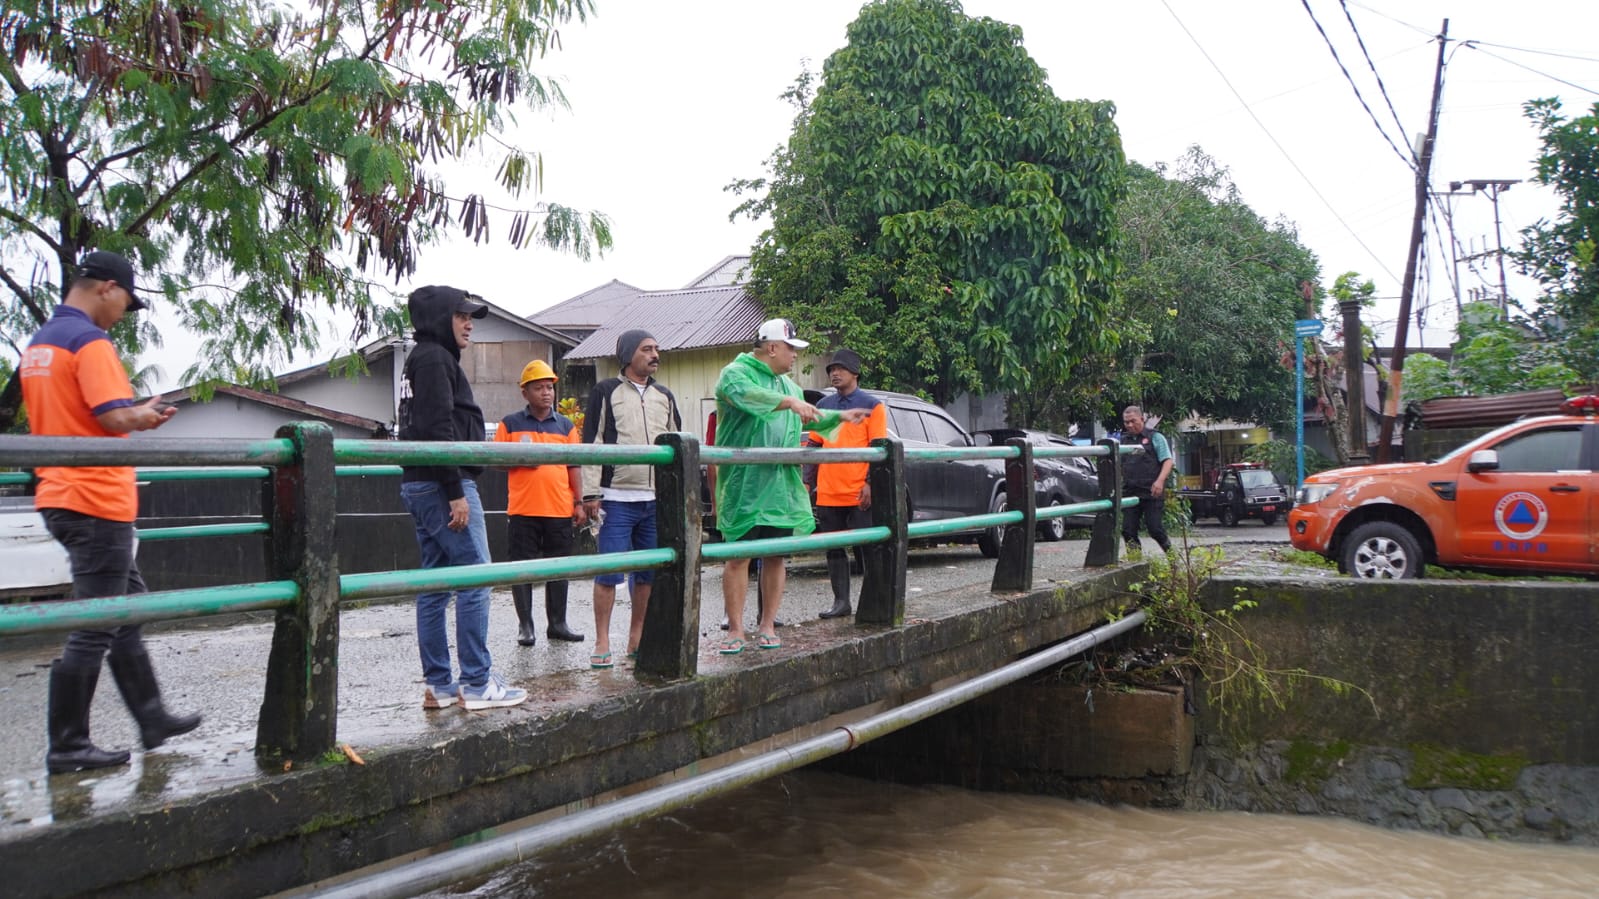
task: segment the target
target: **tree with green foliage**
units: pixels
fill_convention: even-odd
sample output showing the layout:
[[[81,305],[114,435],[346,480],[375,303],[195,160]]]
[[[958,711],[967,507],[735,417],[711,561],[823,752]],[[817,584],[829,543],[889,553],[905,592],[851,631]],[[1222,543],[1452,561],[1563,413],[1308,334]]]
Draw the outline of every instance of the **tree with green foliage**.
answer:
[[[790,139],[769,161],[770,179],[734,182],[732,191],[754,195],[733,212],[771,219],[752,252],[750,285],[772,314],[793,318],[804,331],[857,350],[871,367],[876,384],[924,394],[943,404],[962,391],[1030,393],[1038,383],[1061,379],[1076,359],[1111,346],[1107,315],[1117,269],[1113,216],[1124,164],[1111,103],[1059,100],[1023,47],[1020,29],[991,19],[967,17],[954,0],[874,0],[848,28],[848,44],[828,58],[813,97],[811,76],[803,73],[788,96],[799,108]]]
[[[437,164],[482,153],[509,198],[543,190],[539,155],[501,142],[498,133],[516,105],[537,109],[566,103],[559,88],[532,69],[558,39],[557,26],[590,15],[593,0],[392,0],[285,6],[253,0],[217,0],[202,4],[140,0],[111,5],[83,0],[9,0],[0,15],[0,284],[0,334],[15,350],[50,315],[84,249],[119,251],[134,261],[141,288],[159,296],[188,328],[204,336],[202,355],[183,378],[268,383],[273,365],[318,347],[318,318],[334,310],[354,316],[353,344],[370,332],[399,333],[403,320],[392,295],[372,279],[411,275],[419,252],[457,227],[479,242],[489,236],[490,207],[484,195],[453,196]],[[584,256],[611,244],[605,217],[546,201],[508,214],[508,240],[570,250]],[[160,344],[147,317],[117,329],[123,349]],[[15,416],[15,384],[0,408],[0,420]]]
[[[1599,384],[1599,136],[1599,103],[1595,103],[1584,116],[1566,118],[1556,98],[1529,101],[1523,108],[1540,132],[1541,154],[1535,161],[1537,182],[1554,189],[1561,199],[1559,211],[1553,220],[1543,219],[1522,231],[1523,246],[1512,254],[1522,272],[1537,279],[1545,290],[1535,319],[1558,343],[1561,360],[1586,384]]]
[[[1581,382],[1581,374],[1564,364],[1560,345],[1539,332],[1535,321],[1522,315],[1507,319],[1496,305],[1478,302],[1464,305],[1449,362],[1421,353],[1406,360],[1404,401],[1408,404],[1442,396],[1488,396],[1547,388],[1569,389]]]
[[[1038,409],[1068,409],[1093,417],[1113,417],[1115,404],[1135,402],[1173,422],[1190,413],[1275,425],[1293,420],[1293,378],[1278,364],[1283,351],[1290,351],[1294,320],[1305,314],[1298,284],[1318,280],[1318,263],[1287,222],[1268,223],[1244,203],[1226,168],[1195,146],[1173,167],[1130,164],[1126,193],[1115,207],[1121,231],[1120,254],[1123,265],[1108,326],[1120,336],[1118,348],[1087,361],[1036,399]]]

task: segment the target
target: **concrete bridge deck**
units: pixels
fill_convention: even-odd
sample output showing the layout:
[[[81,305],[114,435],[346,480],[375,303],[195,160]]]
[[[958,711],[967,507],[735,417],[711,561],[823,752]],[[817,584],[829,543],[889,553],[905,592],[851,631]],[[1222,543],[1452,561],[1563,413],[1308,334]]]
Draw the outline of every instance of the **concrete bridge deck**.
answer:
[[[825,569],[817,557],[792,562],[781,649],[723,658],[714,651],[722,611],[717,567],[703,570],[700,678],[667,685],[642,685],[625,664],[597,672],[586,665],[590,644],[548,643],[519,648],[508,594],[494,604],[490,634],[497,668],[533,694],[527,705],[488,712],[423,711],[410,604],[377,604],[341,614],[339,737],[365,759],[360,767],[334,760],[291,770],[261,770],[252,752],[272,629],[271,616],[197,623],[149,634],[149,644],[173,707],[205,713],[201,728],[121,768],[48,778],[43,771],[45,684],[56,640],[11,641],[0,648],[0,706],[9,724],[0,737],[0,874],[14,895],[62,895],[105,890],[128,895],[170,894],[178,883],[204,884],[211,894],[262,894],[469,836],[511,819],[590,802],[593,797],[681,770],[772,737],[821,726],[836,715],[900,704],[948,680],[992,669],[1029,650],[1095,626],[1140,568],[1083,569],[1084,540],[1037,545],[1034,591],[1000,596],[987,591],[993,565],[968,546],[914,551],[908,578],[907,620],[902,628],[858,627],[850,620],[820,621],[816,613],[830,605]],[[96,742],[106,747],[135,746],[135,730],[107,677],[101,685],[92,720]],[[1279,529],[1202,529],[1197,542],[1286,542]],[[573,582],[570,620],[581,633],[593,631],[587,581]],[[613,645],[622,646],[628,607],[620,602],[613,620]],[[87,844],[97,847],[91,863],[69,863]]]

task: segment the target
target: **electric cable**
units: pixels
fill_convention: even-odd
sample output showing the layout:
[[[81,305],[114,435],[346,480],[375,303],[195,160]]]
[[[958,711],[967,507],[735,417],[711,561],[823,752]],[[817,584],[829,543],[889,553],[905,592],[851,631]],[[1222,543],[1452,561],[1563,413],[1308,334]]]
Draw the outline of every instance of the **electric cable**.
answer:
[[[1373,124],[1398,157],[1414,172],[1417,164],[1413,155],[1401,150],[1388,133],[1368,103],[1343,62],[1335,46],[1319,21],[1307,0],[1301,0],[1302,6],[1318,31],[1337,65]]]
[[[1377,83],[1379,90],[1396,125],[1400,130],[1401,136],[1408,133],[1399,117],[1385,84],[1365,44],[1362,36],[1348,8],[1346,0],[1340,0],[1340,4],[1350,28],[1365,59]]]

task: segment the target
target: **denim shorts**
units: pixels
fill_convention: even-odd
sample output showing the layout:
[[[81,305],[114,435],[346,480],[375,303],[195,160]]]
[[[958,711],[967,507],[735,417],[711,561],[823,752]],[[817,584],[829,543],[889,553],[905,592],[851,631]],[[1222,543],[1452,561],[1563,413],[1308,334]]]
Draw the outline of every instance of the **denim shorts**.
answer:
[[[628,502],[604,500],[602,506],[605,518],[597,539],[597,550],[603,554],[657,548],[656,501]],[[595,584],[603,586],[620,586],[630,575],[634,585],[652,584],[654,571],[645,569],[627,573],[613,572],[596,575]]]

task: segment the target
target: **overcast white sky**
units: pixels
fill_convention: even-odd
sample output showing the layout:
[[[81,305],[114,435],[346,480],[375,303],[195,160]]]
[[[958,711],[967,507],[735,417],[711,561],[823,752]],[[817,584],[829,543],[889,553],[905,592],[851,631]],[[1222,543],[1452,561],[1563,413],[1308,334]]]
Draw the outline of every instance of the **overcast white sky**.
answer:
[[[597,0],[597,17],[562,29],[563,48],[549,56],[544,70],[562,77],[573,109],[549,114],[523,113],[514,141],[544,154],[545,198],[609,213],[615,232],[615,250],[587,263],[545,250],[512,250],[502,241],[510,216],[496,215],[494,241],[424,249],[419,270],[400,290],[429,283],[453,283],[526,315],[615,278],[647,290],[679,287],[726,255],[746,252],[762,226],[727,220],[736,200],[722,188],[734,178],[762,176],[762,162],[788,135],[793,111],[778,97],[808,61],[814,71],[845,41],[845,28],[862,6],[858,0],[703,0],[685,5],[648,0]],[[1414,176],[1374,127],[1302,4],[1291,0],[967,0],[964,11],[1022,26],[1025,46],[1061,98],[1112,99],[1127,156],[1144,164],[1174,160],[1195,143],[1230,169],[1247,202],[1264,217],[1290,219],[1322,263],[1325,284],[1351,268],[1375,280],[1382,302],[1378,325],[1391,330],[1413,211]],[[1451,42],[1432,181],[1440,191],[1452,180],[1529,178],[1538,143],[1520,105],[1534,97],[1559,96],[1578,115],[1599,97],[1599,3],[1566,0],[1346,1],[1406,132],[1401,136],[1337,0],[1309,1],[1376,116],[1402,146],[1424,130],[1440,25],[1448,17]],[[1554,210],[1552,197],[1526,183],[1503,193],[1500,209],[1507,245],[1519,229]],[[1493,205],[1481,195],[1455,199],[1458,238],[1478,251],[1493,247]],[[1428,346],[1448,343],[1455,313],[1444,265],[1438,266],[1426,312]],[[492,163],[483,161],[451,188],[459,194],[492,188]],[[1461,266],[1467,288],[1497,284],[1497,270],[1487,263],[1480,278]],[[489,194],[492,205],[517,207],[520,203]],[[1429,255],[1443,255],[1437,239],[1428,239]],[[1531,293],[1513,280],[1512,296]]]

